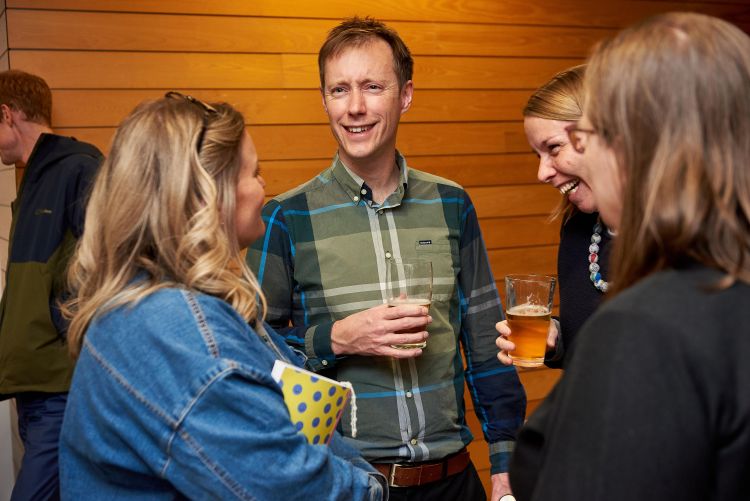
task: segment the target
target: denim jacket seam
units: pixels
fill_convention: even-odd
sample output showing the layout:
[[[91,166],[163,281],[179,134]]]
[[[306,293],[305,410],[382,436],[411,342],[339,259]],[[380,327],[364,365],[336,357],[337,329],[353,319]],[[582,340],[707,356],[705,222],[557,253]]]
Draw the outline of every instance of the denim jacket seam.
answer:
[[[122,386],[126,392],[130,394],[138,401],[151,411],[158,417],[162,418],[169,427],[174,430],[175,422],[166,412],[155,405],[132,386],[123,375],[107,362],[105,358],[96,350],[90,341],[86,338],[84,341],[84,347],[88,350],[92,357],[105,371],[112,376],[116,383]],[[161,471],[165,471],[170,461],[169,456],[165,453],[164,465]]]
[[[193,449],[200,460],[208,470],[238,498],[250,501],[255,499],[252,495],[242,488],[240,483],[234,480],[229,473],[211,460],[203,451],[200,445],[193,438],[189,433],[184,430],[178,430],[179,434],[188,446]]]
[[[108,363],[105,359],[93,346],[87,338],[84,342],[85,347],[88,349],[92,356],[104,369],[108,373],[122,386],[124,387],[126,391],[132,395],[140,402],[157,415],[161,417],[170,427],[174,427],[176,421],[169,416],[165,411],[155,405],[132,386],[123,375]]]
[[[218,478],[220,482],[233,492],[239,498],[249,500],[255,499],[241,487],[240,483],[231,478],[228,472],[227,472],[212,461],[209,457],[204,454],[200,445],[188,432],[181,428],[183,423],[198,401],[210,386],[230,373],[237,372],[240,367],[236,362],[228,361],[229,366],[225,368],[216,374],[199,389],[195,396],[184,409],[179,418],[174,425],[173,432],[168,441],[167,450],[167,455],[168,459],[161,473],[164,478],[168,464],[171,462],[171,448],[175,438],[178,434],[185,442],[189,446],[194,450],[206,468]]]
[[[196,297],[192,292],[185,290],[181,290],[182,295],[187,303],[196,322],[199,330],[209,352],[214,358],[218,358],[220,356],[218,344],[209,326],[202,309]]]

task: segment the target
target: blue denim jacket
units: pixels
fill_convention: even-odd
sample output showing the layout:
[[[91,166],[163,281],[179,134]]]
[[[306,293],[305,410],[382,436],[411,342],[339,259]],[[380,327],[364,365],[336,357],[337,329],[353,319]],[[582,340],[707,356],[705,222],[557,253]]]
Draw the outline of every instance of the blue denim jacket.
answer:
[[[265,338],[253,331],[231,306],[215,297],[178,289],[163,289],[132,305],[117,308],[95,319],[88,330],[75,371],[61,436],[60,453],[60,478],[63,499],[173,499],[177,498],[267,500],[379,499],[383,496],[382,477],[336,436],[329,446],[309,445],[292,424],[279,387],[269,374],[276,358],[301,361],[269,327]]]

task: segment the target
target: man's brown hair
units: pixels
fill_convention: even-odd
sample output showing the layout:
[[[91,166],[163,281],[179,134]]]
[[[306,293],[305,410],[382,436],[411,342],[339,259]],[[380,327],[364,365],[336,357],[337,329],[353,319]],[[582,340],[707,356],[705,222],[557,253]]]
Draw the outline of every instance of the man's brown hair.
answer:
[[[5,104],[11,109],[23,112],[27,120],[49,126],[51,125],[51,116],[52,100],[50,88],[42,78],[19,70],[0,71],[0,104]]]
[[[413,68],[413,60],[408,48],[396,31],[390,28],[381,22],[369,17],[361,18],[356,16],[344,20],[341,24],[332,29],[329,33],[319,52],[318,60],[321,88],[325,88],[325,64],[329,59],[338,55],[345,49],[364,45],[374,40],[380,39],[386,42],[391,48],[393,54],[394,70],[398,78],[400,89],[412,78]]]

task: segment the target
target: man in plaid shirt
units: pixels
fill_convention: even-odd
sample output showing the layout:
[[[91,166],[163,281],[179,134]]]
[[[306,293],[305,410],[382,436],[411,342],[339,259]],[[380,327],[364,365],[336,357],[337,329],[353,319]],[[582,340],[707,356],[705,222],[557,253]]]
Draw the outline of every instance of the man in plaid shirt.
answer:
[[[256,272],[268,301],[268,321],[294,346],[308,354],[308,367],[354,385],[357,401],[357,435],[354,439],[350,423],[343,419],[341,430],[372,464],[389,477],[391,499],[485,499],[483,487],[464,447],[473,439],[465,420],[463,393],[466,380],[491,453],[493,501],[510,492],[506,473],[516,431],[524,419],[525,395],[514,368],[501,365],[496,357],[494,324],[504,317],[475,212],[467,193],[453,182],[410,168],[395,146],[399,117],[410,108],[413,91],[411,54],[396,32],[374,19],[350,18],[333,29],[320,50],[319,63],[323,101],[339,149],[330,167],[309,182],[270,201],[263,210],[267,234],[248,251],[248,262]],[[385,272],[389,259],[429,259],[433,265],[434,281],[432,309],[415,305],[388,307],[385,303]],[[428,338],[427,348],[397,349],[391,345],[420,342]],[[462,360],[459,344],[463,346],[467,364]]]

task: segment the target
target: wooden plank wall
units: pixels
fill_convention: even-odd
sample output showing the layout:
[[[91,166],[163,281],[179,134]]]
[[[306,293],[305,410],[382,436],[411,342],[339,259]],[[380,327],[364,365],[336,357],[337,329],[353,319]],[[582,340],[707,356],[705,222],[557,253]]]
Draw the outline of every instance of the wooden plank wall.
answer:
[[[15,175],[13,166],[4,165],[0,161],[0,295],[4,288],[6,272],[8,251],[8,240],[11,223],[11,210],[10,205],[15,197]],[[4,0],[0,0],[0,71],[9,69],[6,5]]]
[[[10,499],[15,474],[14,461],[13,462],[16,443],[14,437],[18,435],[15,431],[17,419],[14,410],[14,400],[5,400],[0,403],[0,499]],[[8,239],[11,225],[11,202],[16,198],[15,168],[11,165],[7,165],[0,163],[0,294],[2,294],[5,286],[6,273],[9,247]],[[0,0],[0,71],[9,69],[6,6],[4,0]]]
[[[105,150],[118,121],[137,103],[175,88],[209,101],[224,100],[237,105],[246,115],[261,158],[269,196],[299,184],[327,166],[335,148],[319,98],[316,55],[327,31],[342,18],[353,14],[378,16],[400,32],[415,56],[415,95],[413,107],[403,118],[398,146],[414,167],[451,178],[465,185],[477,206],[495,276],[502,291],[502,277],[509,272],[555,272],[558,227],[544,222],[559,198],[555,191],[536,182],[536,161],[524,138],[520,111],[530,92],[557,71],[583,61],[593,43],[621,27],[653,13],[674,10],[692,10],[727,18],[747,30],[750,25],[750,10],[745,0],[683,2],[626,0],[591,2],[584,0],[456,0],[449,2],[425,2],[421,0],[387,0],[360,6],[348,0],[229,0],[209,2],[198,0],[7,0],[8,51],[10,66],[43,75],[54,90],[54,128],[96,144]],[[559,375],[555,370],[525,371],[522,376],[533,409]],[[486,445],[479,440],[471,447],[480,470],[487,470]]]

